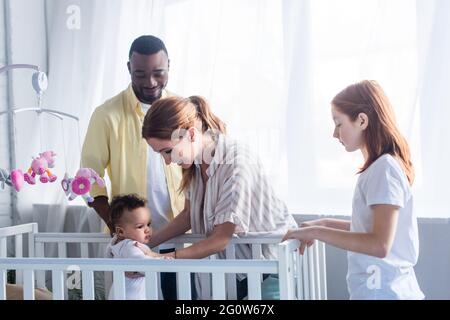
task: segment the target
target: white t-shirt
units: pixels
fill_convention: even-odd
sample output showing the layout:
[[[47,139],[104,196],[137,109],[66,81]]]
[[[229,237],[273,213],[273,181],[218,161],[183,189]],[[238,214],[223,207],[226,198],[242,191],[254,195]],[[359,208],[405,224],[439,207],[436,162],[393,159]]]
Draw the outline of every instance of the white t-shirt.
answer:
[[[417,261],[419,253],[419,245],[417,219],[413,211],[413,198],[408,180],[399,162],[388,153],[378,158],[373,164],[360,175],[354,192],[351,227],[351,232],[372,233],[373,225],[373,214],[371,206],[378,204],[388,204],[400,207],[399,211],[397,227],[391,250],[386,257],[382,259],[367,255],[348,251],[348,268],[347,281],[350,299],[423,299],[424,295],[420,289],[413,268]]]
[[[136,241],[130,239],[126,239],[121,241],[117,243],[117,238],[115,235],[111,240],[107,248],[107,258],[119,258],[128,259],[132,258],[141,259],[155,259],[145,255],[144,252],[135,245]],[[131,278],[125,277],[125,300],[145,300],[145,277]],[[114,298],[112,287],[108,296],[108,300],[113,300]]]
[[[163,160],[160,154],[155,152],[151,147],[148,147],[147,170],[147,180],[148,206],[152,215],[152,227],[156,230],[160,229],[170,222],[168,214],[171,204],[164,169],[164,165]],[[169,243],[166,243],[159,245],[158,249],[163,249],[174,248],[174,245]],[[146,113],[150,109],[151,105],[141,103],[142,112]]]

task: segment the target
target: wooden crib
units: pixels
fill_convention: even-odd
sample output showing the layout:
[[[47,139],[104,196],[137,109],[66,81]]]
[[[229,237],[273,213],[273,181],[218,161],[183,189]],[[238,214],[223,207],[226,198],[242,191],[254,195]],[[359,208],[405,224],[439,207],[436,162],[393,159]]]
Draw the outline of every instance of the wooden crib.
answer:
[[[103,256],[104,249],[111,239],[108,235],[99,233],[39,233],[37,223],[31,223],[9,227],[0,228],[0,300],[6,299],[6,287],[8,271],[15,270],[15,282],[23,285],[24,299],[34,300],[35,288],[51,287],[53,299],[58,300],[69,299],[68,290],[75,286],[81,290],[83,300],[94,300],[96,287],[93,274],[103,273],[107,288],[113,282],[114,298],[120,300],[125,298],[125,271],[137,271],[145,274],[146,298],[155,300],[162,299],[158,283],[158,274],[162,272],[173,272],[177,274],[177,285],[178,299],[191,299],[191,273],[206,273],[211,275],[212,299],[236,300],[236,273],[248,274],[248,300],[261,300],[261,280],[263,274],[278,274],[281,300],[301,299],[327,299],[325,252],[324,243],[317,243],[306,250],[303,256],[298,254],[298,240],[290,240],[280,243],[282,235],[257,235],[249,234],[243,237],[233,237],[226,251],[226,259],[216,259],[214,255],[206,259],[178,259],[174,260],[132,259],[119,259],[97,258]],[[278,260],[261,260],[263,244],[278,244]],[[205,237],[198,235],[186,234],[169,241],[179,247],[194,243]],[[235,244],[249,244],[252,249],[252,259],[235,259]],[[56,257],[48,257],[51,246],[55,247]],[[73,250],[69,255],[74,257],[68,257],[68,246]]]

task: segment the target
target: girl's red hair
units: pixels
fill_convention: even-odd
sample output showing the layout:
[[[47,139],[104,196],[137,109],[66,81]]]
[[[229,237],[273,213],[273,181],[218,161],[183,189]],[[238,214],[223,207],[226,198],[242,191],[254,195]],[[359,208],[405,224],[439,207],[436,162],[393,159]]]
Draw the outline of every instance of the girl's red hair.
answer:
[[[410,150],[407,141],[401,134],[397,126],[393,109],[391,104],[380,85],[374,81],[365,80],[349,86],[334,97],[331,104],[339,111],[349,116],[352,121],[355,121],[360,113],[366,114],[369,120],[368,127],[364,130],[365,146],[368,154],[368,158],[359,172],[360,173],[364,171],[377,159],[384,154],[390,154],[394,157],[399,160],[407,177],[410,184],[414,182],[414,169],[411,160]]]

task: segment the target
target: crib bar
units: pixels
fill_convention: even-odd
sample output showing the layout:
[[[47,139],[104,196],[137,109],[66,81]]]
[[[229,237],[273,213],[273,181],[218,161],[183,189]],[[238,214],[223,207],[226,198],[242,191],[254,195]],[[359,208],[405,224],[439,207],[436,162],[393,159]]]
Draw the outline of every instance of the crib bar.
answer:
[[[88,243],[82,243],[80,244],[81,258],[88,258],[89,256],[89,250]]]
[[[265,233],[261,232],[257,232],[253,233],[249,232],[243,237],[233,236],[231,239],[232,243],[237,244],[252,244],[256,243],[263,244],[276,244],[280,243],[281,239],[283,238],[284,234],[274,234],[270,232]],[[186,235],[179,236],[170,240],[171,243],[182,243],[184,244],[197,242],[205,238],[205,235],[193,234],[184,234]]]
[[[308,261],[309,277],[309,281],[310,299],[312,300],[316,300],[316,296],[315,283],[314,284],[315,278],[314,259],[314,252],[312,247],[311,247],[307,249],[308,253]]]
[[[67,249],[66,244],[65,242],[62,242],[58,243],[58,258],[66,258],[67,256]]]
[[[296,291],[298,282],[298,278],[301,278],[301,269],[299,268],[301,261],[303,258],[299,253],[299,248],[300,242],[296,240],[289,242],[289,247],[285,250],[288,257],[288,268],[287,268],[289,276],[290,287],[291,291],[290,293],[291,295],[289,299],[299,299]]]
[[[37,287],[40,288],[44,288],[45,286],[45,271],[39,270],[40,271],[36,271],[36,275]],[[35,252],[36,257],[45,257],[45,250],[44,243],[36,243]]]
[[[291,258],[293,257],[289,255],[288,246],[287,242],[284,242],[279,245],[278,249],[279,269],[279,276],[280,298],[282,300],[294,299],[293,282],[293,270],[288,267]],[[282,291],[281,288],[285,288]]]
[[[104,285],[106,298],[108,299],[108,295],[111,289],[112,290],[113,290],[112,286],[113,282],[113,273],[109,271],[105,271],[107,272],[103,272],[104,276],[104,280],[103,283]]]
[[[321,277],[321,297],[319,297],[323,300],[327,300],[327,290],[326,263],[326,257],[325,244],[324,242],[320,242],[319,263],[319,270]]]
[[[0,269],[15,269],[24,270],[28,269],[41,270],[50,270],[59,269],[66,270],[71,266],[76,265],[81,271],[85,270],[100,271],[114,271],[123,272],[131,270],[139,272],[153,271],[156,272],[178,272],[181,270],[193,270],[199,273],[227,273],[238,267],[242,273],[251,273],[255,272],[266,273],[278,273],[278,262],[274,260],[251,260],[247,259],[241,260],[233,260],[179,259],[169,263],[164,259],[107,259],[91,258],[87,259],[71,258],[0,258]]]
[[[51,243],[107,243],[112,239],[109,235],[102,233],[37,233],[35,237],[36,243],[40,242]]]
[[[35,250],[35,256],[38,257],[45,257],[45,247],[44,243],[36,243]]]
[[[52,273],[52,282],[53,300],[64,300],[64,275],[62,270],[53,270]]]
[[[32,232],[36,233],[36,242],[55,243],[64,242],[79,243],[83,242],[90,243],[109,243],[110,239],[109,235],[102,233],[37,233],[37,224],[36,226],[36,230]],[[244,237],[232,237],[231,242],[235,244],[241,243],[250,244],[270,244],[268,243],[278,244],[282,238],[284,234],[277,235],[268,233],[267,236],[261,233],[253,234],[250,232]],[[171,239],[171,242],[177,244],[185,244],[194,243],[205,238],[205,235],[191,234],[188,234]],[[0,237],[4,235],[1,232]],[[17,235],[17,232],[13,233]]]
[[[25,269],[24,274],[24,275],[23,296],[24,300],[35,300],[34,287],[34,271],[32,270],[26,270]]]
[[[158,288],[157,273],[155,272],[145,272],[145,279],[146,299],[149,300],[158,300]]]
[[[178,299],[181,300],[191,300],[191,285],[190,272],[179,272],[177,273],[178,293]]]
[[[225,288],[225,274],[223,273],[212,273],[212,299],[215,300],[222,300],[226,299]]]
[[[302,262],[302,268],[303,288],[303,293],[305,301],[310,299],[309,283],[310,285],[309,276],[309,264],[308,262],[309,258],[309,254],[308,250],[305,250],[303,255]]]
[[[31,233],[28,234],[28,257],[35,257],[35,237],[38,232],[38,227],[37,223],[32,223],[31,229]]]
[[[15,236],[15,257],[23,257],[23,235],[21,234]]]
[[[0,238],[0,258],[3,257],[7,257],[7,239],[5,236],[4,238]]]
[[[258,273],[249,273],[247,277],[248,285],[248,300],[261,300],[261,280],[262,274]]]
[[[6,274],[7,276],[7,270],[2,269],[1,271],[0,269],[0,300],[6,300],[6,287],[7,279]]]
[[[59,242],[58,245],[58,258],[67,258],[67,246],[65,242]],[[65,296],[68,297],[68,288],[66,283],[65,288]],[[67,272],[64,272],[64,278],[68,279],[67,278]]]
[[[237,300],[237,295],[236,278],[236,274],[232,273],[227,273],[226,276],[227,296],[227,300]],[[226,253],[226,259],[235,259],[235,246],[232,242],[227,246]]]
[[[315,298],[313,299],[320,300],[321,298],[321,280],[319,270],[320,265],[319,258],[319,250],[320,244],[317,240],[315,244],[312,248],[313,250],[313,254],[314,260],[313,258],[314,272],[314,278]]]
[[[95,298],[94,283],[94,275],[93,271],[88,271],[86,270],[82,272],[82,290],[83,300],[94,300]]]
[[[114,300],[125,300],[125,279],[124,272],[122,271],[113,271],[113,288]]]
[[[258,260],[262,258],[262,248],[261,244],[253,244],[251,245],[252,255],[252,259],[256,259]]]
[[[253,259],[258,260],[262,259],[263,255],[262,254],[262,245],[258,243],[256,244],[251,244],[252,258]],[[261,277],[260,281],[263,281],[262,275],[261,273]]]
[[[23,234],[21,234],[15,236],[15,257],[21,258],[22,256],[23,258]],[[22,284],[23,282],[23,272],[19,271],[16,271],[16,284]]]
[[[299,300],[303,300],[304,298],[303,289],[304,291],[304,282],[303,277],[302,266],[303,256],[299,254],[297,249],[295,253],[296,257],[295,268],[296,268],[295,272],[297,281],[297,299]]]

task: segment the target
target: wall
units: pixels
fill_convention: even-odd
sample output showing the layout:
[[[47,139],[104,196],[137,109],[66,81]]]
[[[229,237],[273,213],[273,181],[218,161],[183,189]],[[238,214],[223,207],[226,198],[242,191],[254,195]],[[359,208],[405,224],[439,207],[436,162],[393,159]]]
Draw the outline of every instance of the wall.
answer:
[[[420,253],[418,262],[415,268],[415,271],[419,284],[427,299],[450,299],[450,226],[450,219],[432,218],[419,218],[418,221],[420,244]],[[340,299],[349,299],[345,277],[347,272],[347,262],[346,251],[330,246],[326,246],[328,298],[333,300]],[[310,220],[320,218],[316,215],[296,215],[297,222]],[[350,219],[348,217],[343,217],[337,216],[336,218]]]

